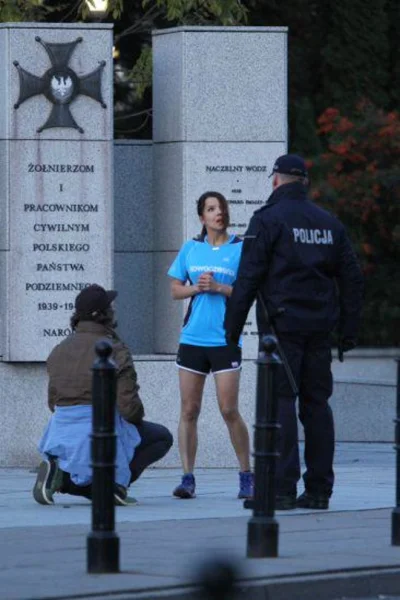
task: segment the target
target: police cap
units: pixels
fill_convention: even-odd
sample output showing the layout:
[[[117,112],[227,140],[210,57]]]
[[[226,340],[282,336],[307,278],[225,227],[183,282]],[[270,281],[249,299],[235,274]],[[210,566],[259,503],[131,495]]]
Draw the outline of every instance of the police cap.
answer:
[[[281,156],[276,160],[271,173],[269,177],[273,176],[276,173],[286,174],[291,175],[303,177],[308,177],[307,169],[303,158],[295,154],[287,154]]]

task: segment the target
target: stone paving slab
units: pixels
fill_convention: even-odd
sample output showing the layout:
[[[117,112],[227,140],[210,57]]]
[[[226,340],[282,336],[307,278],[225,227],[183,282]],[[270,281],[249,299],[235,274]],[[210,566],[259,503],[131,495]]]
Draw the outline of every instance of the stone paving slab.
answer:
[[[118,530],[121,547],[121,575],[87,575],[86,570],[86,538],[88,531],[85,526],[57,526],[2,529],[0,546],[1,564],[1,585],[0,598],[15,600],[88,597],[92,594],[130,593],[145,592],[153,595],[159,590],[175,592],[193,584],[195,572],[202,562],[211,558],[225,557],[237,565],[240,582],[283,584],[293,577],[332,576],[346,573],[350,576],[368,570],[395,572],[400,587],[400,548],[390,546],[390,509],[372,511],[314,514],[286,514],[278,519],[280,528],[279,545],[279,557],[274,559],[246,559],[247,518],[242,517],[186,521],[184,526],[174,521],[120,524]]]
[[[131,490],[141,502],[137,507],[117,507],[117,532],[120,538],[121,558],[121,573],[116,575],[87,575],[86,570],[86,539],[90,529],[90,502],[59,495],[54,506],[39,506],[33,502],[30,492],[36,475],[25,470],[2,469],[0,476],[0,600],[92,599],[109,597],[118,600],[153,600],[164,597],[182,600],[196,599],[195,572],[207,560],[229,559],[238,569],[240,598],[279,600],[338,599],[352,591],[367,597],[373,593],[400,595],[400,547],[391,547],[391,515],[395,494],[395,455],[390,444],[338,444],[336,458],[336,488],[328,511],[292,511],[275,513],[279,526],[279,557],[274,559],[246,559],[247,525],[250,514],[237,499],[237,473],[232,470],[198,470],[197,475],[199,494],[197,500],[181,501],[171,497],[171,492],[179,477],[178,470],[149,469]]]
[[[197,499],[190,501],[182,501],[172,497],[171,492],[179,481],[180,473],[177,469],[149,469],[129,490],[139,501],[139,506],[119,507],[116,512],[116,523],[172,520],[203,519],[221,517],[243,517],[242,503],[237,500],[238,474],[233,469],[200,469],[196,471],[197,489]],[[335,492],[331,500],[329,511],[363,510],[392,507],[395,499],[395,454],[391,444],[341,444],[337,444],[335,469],[336,475]],[[55,495],[55,506],[41,506],[32,501],[31,491],[36,475],[25,469],[0,469],[0,528],[12,526],[17,527],[80,524],[90,524],[90,501],[66,495]]]

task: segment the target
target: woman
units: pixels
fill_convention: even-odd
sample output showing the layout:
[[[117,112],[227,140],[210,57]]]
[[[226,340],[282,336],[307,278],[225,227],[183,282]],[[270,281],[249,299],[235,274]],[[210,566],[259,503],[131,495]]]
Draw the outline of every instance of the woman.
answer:
[[[172,492],[175,497],[188,499],[195,497],[195,478],[193,474],[197,447],[197,423],[201,407],[202,397],[206,376],[211,371],[214,377],[219,408],[228,430],[240,467],[240,481],[239,498],[248,498],[253,496],[253,475],[250,471],[249,450],[249,438],[247,428],[238,410],[238,397],[241,362],[241,349],[235,345],[227,345],[223,325],[227,298],[231,295],[232,287],[238,268],[242,246],[242,242],[238,237],[228,234],[229,218],[228,204],[224,196],[217,192],[206,192],[197,201],[197,211],[203,227],[199,238],[185,242],[167,274],[172,278],[171,291],[174,300],[191,299],[184,321],[176,363],[179,368],[179,377],[181,400],[181,411],[178,431],[179,449],[184,473],[180,485]]]

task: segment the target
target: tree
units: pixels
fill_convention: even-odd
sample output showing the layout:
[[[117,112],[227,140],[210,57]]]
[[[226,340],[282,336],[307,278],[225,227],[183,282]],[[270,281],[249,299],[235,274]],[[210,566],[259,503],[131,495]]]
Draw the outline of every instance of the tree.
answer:
[[[389,63],[389,42],[388,38],[389,24],[386,0],[367,1],[363,0],[330,0],[325,4],[329,10],[326,11],[326,41],[321,49],[322,61],[322,83],[319,99],[320,109],[330,106],[336,106],[348,112],[361,97],[369,98],[376,106],[386,107],[388,103]]]
[[[327,144],[327,151],[310,162],[314,199],[336,214],[347,227],[360,255],[366,280],[366,295],[361,342],[368,345],[400,345],[400,281],[398,274],[400,259],[400,120],[398,112],[386,112],[367,101],[360,101],[355,108],[351,119],[335,108],[328,108],[318,120],[319,132]]]
[[[400,4],[399,0],[388,0],[388,5],[389,33],[389,78],[390,84],[389,88],[390,100],[390,107],[394,109],[399,106],[400,94],[400,49],[398,31],[398,24],[400,20]]]
[[[308,97],[302,97],[292,105],[293,118],[292,119],[293,127],[290,134],[290,151],[308,156],[314,156],[319,154],[322,150],[322,146],[315,124],[316,119],[313,104]]]
[[[45,17],[46,9],[39,0],[0,0],[0,22],[10,22],[33,21],[39,21]]]
[[[70,17],[73,21],[81,19],[86,20],[90,15],[89,3],[94,6],[94,0],[76,0],[72,2],[69,0],[0,0],[0,22],[44,21],[53,16],[57,19],[62,15],[63,20]],[[108,0],[108,13],[114,19],[118,19],[121,15],[123,7],[123,0]]]

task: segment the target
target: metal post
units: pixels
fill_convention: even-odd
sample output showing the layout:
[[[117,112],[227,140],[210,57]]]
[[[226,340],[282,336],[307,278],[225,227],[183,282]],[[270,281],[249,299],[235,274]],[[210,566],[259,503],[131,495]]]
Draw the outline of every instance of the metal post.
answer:
[[[116,365],[110,358],[113,348],[107,340],[97,342],[95,349],[98,357],[93,365],[92,394],[92,465],[93,469],[92,490],[92,530],[87,539],[87,569],[89,573],[112,573],[119,572],[119,539],[114,530],[115,524],[114,489],[116,446],[115,423],[116,373]]]
[[[400,546],[400,358],[397,358],[397,396],[396,407],[395,432],[396,467],[396,506],[392,512],[392,545]]]
[[[276,462],[279,455],[277,451],[277,433],[280,426],[278,422],[278,400],[276,390],[276,370],[283,364],[275,352],[277,345],[275,336],[262,336],[261,345],[265,351],[260,352],[257,362],[257,377],[256,418],[254,439],[255,477],[254,500],[252,504],[253,515],[248,524],[247,549],[247,558],[278,557],[279,523],[274,519],[276,484],[275,480]]]

